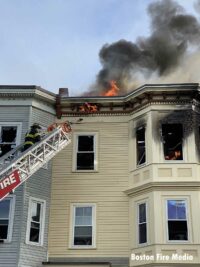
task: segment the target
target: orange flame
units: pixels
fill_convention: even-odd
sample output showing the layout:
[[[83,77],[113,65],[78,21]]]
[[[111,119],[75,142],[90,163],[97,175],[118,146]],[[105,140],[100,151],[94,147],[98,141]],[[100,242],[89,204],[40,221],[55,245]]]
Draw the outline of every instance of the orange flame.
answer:
[[[120,90],[117,86],[116,81],[112,80],[109,82],[110,87],[107,92],[103,93],[102,96],[114,96],[118,95],[119,90]]]
[[[84,102],[84,105],[79,106],[79,111],[84,112],[97,112],[98,110],[98,109],[97,105],[93,104],[90,104],[86,102],[85,104]]]

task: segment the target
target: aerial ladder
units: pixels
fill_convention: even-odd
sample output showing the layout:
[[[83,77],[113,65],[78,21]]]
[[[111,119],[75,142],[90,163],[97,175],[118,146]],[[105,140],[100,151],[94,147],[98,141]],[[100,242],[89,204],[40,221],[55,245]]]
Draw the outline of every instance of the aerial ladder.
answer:
[[[15,190],[19,186],[23,183],[30,177],[38,170],[46,164],[59,152],[71,142],[71,127],[69,122],[59,124],[55,123],[48,127],[48,131],[42,134],[44,135],[42,139],[28,149],[24,151],[23,150],[24,145],[22,144],[18,146],[4,155],[0,159],[0,201]]]

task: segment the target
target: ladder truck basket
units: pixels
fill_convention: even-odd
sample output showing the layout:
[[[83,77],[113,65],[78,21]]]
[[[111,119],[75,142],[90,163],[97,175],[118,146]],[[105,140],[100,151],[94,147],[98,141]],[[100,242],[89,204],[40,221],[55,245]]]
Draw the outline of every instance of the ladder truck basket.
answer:
[[[6,154],[0,158],[0,201],[25,181],[38,170],[56,155],[60,151],[71,142],[71,127],[69,122],[59,124],[55,123],[48,127],[47,132],[40,142],[38,142],[27,150],[23,151],[23,144],[10,151]]]

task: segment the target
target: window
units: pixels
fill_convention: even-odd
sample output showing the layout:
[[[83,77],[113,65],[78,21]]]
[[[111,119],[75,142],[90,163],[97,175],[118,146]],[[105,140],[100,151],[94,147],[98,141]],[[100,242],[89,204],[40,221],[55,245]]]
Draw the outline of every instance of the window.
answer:
[[[147,243],[147,216],[146,205],[147,207],[146,203],[140,203],[142,204],[138,204],[138,243],[141,244]]]
[[[0,157],[2,156],[14,148],[18,145],[19,145],[19,137],[20,133],[19,128],[21,128],[21,123],[0,123]]]
[[[6,198],[0,202],[0,240],[9,241],[11,241],[12,230],[14,211],[14,197],[10,198]]]
[[[82,135],[77,135],[76,148],[76,170],[95,170],[96,168],[96,135],[92,134],[88,135],[84,134],[80,134]]]
[[[74,205],[73,216],[73,247],[77,246],[82,247],[94,247],[95,239],[94,231],[95,215],[95,205],[85,205],[81,204],[83,205]]]
[[[182,139],[183,141],[183,129],[181,124],[163,124],[162,127],[162,134],[164,149],[164,156],[165,160],[183,160]]]
[[[45,216],[45,206],[46,208],[45,202],[44,200],[40,200],[32,198],[30,198],[29,205],[29,210],[27,226],[26,241],[29,244],[42,245],[43,243],[44,228]]]
[[[137,127],[136,134],[136,138],[137,154],[137,165],[140,165],[145,163],[146,162],[146,158],[145,143],[145,127],[139,127],[138,129]]]
[[[188,240],[188,228],[187,224],[186,205],[186,201],[184,200],[167,200],[167,210],[168,236],[168,240]]]

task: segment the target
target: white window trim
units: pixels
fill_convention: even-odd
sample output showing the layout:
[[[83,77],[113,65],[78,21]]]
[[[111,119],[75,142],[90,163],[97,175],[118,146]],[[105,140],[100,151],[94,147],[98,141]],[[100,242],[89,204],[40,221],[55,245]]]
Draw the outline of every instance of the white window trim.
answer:
[[[96,247],[96,204],[92,203],[74,203],[72,204],[71,205],[71,235],[69,247],[72,249],[95,249]],[[75,211],[76,207],[92,207],[92,245],[86,245],[82,246],[78,245],[74,245],[74,241],[75,217]]]
[[[169,198],[165,199],[165,210],[166,226],[166,237],[167,237],[166,239],[168,243],[189,243],[191,242],[189,226],[188,205],[188,201],[190,201],[186,198],[183,198],[179,197],[177,198]],[[185,201],[186,215],[187,226],[188,234],[188,240],[169,240],[168,222],[168,202],[169,200],[176,201]]]
[[[74,133],[73,138],[73,157],[72,172],[87,172],[85,173],[92,172],[97,172],[98,170],[98,133],[96,132],[76,132],[78,133]],[[76,166],[77,161],[77,157],[78,141],[78,136],[88,136],[90,135],[94,136],[94,169],[92,170],[77,170],[77,164]]]
[[[26,244],[37,246],[43,246],[44,240],[45,221],[46,209],[46,201],[42,199],[31,197],[29,198],[28,215],[27,221],[26,238]],[[42,212],[41,217],[42,215],[41,226],[39,240],[39,242],[33,242],[29,241],[30,232],[31,220],[31,203],[33,202],[37,202],[42,204]]]
[[[7,239],[5,239],[4,238],[3,243],[10,243],[12,240],[13,227],[14,221],[15,205],[16,197],[14,194],[13,196],[9,196],[5,198],[5,200],[10,199],[10,209],[9,216],[8,231]]]
[[[14,122],[10,121],[12,122],[0,122],[0,127],[3,126],[9,126],[13,127],[11,126],[16,126],[17,128],[16,144],[17,147],[21,142],[22,125],[22,123],[20,122]]]
[[[144,201],[140,201],[135,204],[137,204],[136,206],[137,222],[136,228],[137,238],[137,243],[139,247],[143,246],[147,246],[149,242],[149,235],[148,237],[149,231],[149,227],[148,212],[148,200],[142,200]],[[140,204],[145,204],[146,206],[146,237],[147,241],[144,243],[139,243],[139,205],[142,205]]]

